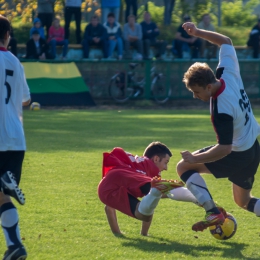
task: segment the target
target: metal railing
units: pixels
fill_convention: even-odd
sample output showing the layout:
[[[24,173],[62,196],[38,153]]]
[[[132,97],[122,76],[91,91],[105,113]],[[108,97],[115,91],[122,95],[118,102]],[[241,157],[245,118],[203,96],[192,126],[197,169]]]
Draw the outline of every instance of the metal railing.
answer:
[[[184,74],[187,70],[196,60],[188,60],[180,59],[182,60],[166,61],[122,61],[94,60],[84,61],[75,61],[76,64],[86,84],[89,88],[92,96],[95,99],[109,99],[108,87],[112,76],[117,72],[124,71],[126,74],[129,70],[129,63],[135,62],[140,64],[136,70],[136,78],[145,78],[145,89],[143,95],[138,98],[151,99],[151,93],[150,89],[151,83],[151,68],[155,67],[156,73],[163,73],[162,81],[167,87],[172,89],[170,99],[193,99],[192,95],[186,88],[182,80]],[[239,60],[240,70],[245,89],[249,98],[260,98],[260,60]],[[206,62],[215,72],[218,62],[217,60],[200,61],[201,62]],[[57,63],[57,67],[60,61],[45,61],[43,62]],[[74,62],[68,60],[65,62]]]

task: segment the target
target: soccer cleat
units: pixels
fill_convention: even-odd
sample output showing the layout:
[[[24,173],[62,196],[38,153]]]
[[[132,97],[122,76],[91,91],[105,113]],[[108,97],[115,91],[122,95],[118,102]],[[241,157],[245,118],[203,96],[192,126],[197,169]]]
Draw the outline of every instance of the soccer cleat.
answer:
[[[19,188],[13,175],[10,171],[7,171],[1,176],[0,181],[0,186],[1,192],[2,192],[6,195],[8,195],[14,198],[22,205],[26,204],[25,203],[25,199],[21,189]]]
[[[156,188],[158,190],[162,193],[166,193],[171,190],[175,188],[183,187],[184,185],[184,183],[180,181],[176,180],[167,180],[155,177],[154,177],[151,182],[151,186],[152,188]]]
[[[192,226],[192,230],[196,231],[202,231],[210,226],[221,224],[223,224],[225,220],[225,217],[222,212],[218,214],[216,214],[212,212],[207,212],[205,216],[205,220],[200,221],[196,223]]]
[[[20,246],[13,249],[8,249],[5,253],[3,259],[4,260],[25,260],[27,257],[27,253],[23,245]]]
[[[227,213],[225,209],[221,206],[219,205],[215,202],[215,204],[219,211],[223,214],[225,218],[227,217]],[[204,207],[200,204],[199,203],[199,202],[194,202],[194,204],[200,207]]]
[[[227,213],[225,209],[221,206],[219,205],[215,202],[216,206],[220,212],[224,215],[225,219],[227,217]]]

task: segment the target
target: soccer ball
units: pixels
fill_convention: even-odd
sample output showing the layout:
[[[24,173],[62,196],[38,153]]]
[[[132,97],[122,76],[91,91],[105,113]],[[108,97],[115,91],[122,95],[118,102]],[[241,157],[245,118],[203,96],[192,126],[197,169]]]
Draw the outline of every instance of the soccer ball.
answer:
[[[236,220],[233,215],[227,212],[227,216],[224,223],[222,225],[218,225],[210,226],[209,229],[213,237],[219,240],[227,240],[234,236],[234,235],[236,232],[237,228],[237,224]]]
[[[38,102],[33,102],[32,104],[31,102],[30,109],[31,110],[35,111],[40,110],[41,106]]]

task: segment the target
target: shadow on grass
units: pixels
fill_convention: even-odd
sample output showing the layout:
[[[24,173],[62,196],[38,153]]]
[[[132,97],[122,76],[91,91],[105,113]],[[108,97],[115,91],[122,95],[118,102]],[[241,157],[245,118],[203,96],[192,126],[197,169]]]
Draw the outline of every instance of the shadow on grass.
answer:
[[[122,239],[122,246],[127,247],[132,247],[140,250],[146,252],[150,251],[148,252],[175,253],[173,252],[188,255],[194,257],[211,257],[215,255],[217,257],[235,259],[241,259],[254,260],[259,259],[259,256],[253,257],[245,257],[241,251],[245,249],[249,246],[249,244],[232,242],[225,241],[225,244],[221,244],[221,246],[211,245],[192,245],[157,237],[148,237],[148,239],[152,239],[156,241],[147,240],[147,238],[142,238],[134,239],[124,236],[120,236],[119,239]]]

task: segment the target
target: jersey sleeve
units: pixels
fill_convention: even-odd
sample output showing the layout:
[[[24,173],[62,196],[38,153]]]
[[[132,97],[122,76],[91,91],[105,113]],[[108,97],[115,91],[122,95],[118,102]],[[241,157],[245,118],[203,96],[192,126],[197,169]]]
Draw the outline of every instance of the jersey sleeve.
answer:
[[[219,144],[222,145],[228,145],[232,144],[233,138],[233,117],[227,114],[221,113],[214,116],[213,122],[216,134],[217,134],[217,139]]]
[[[23,91],[23,97],[22,101],[25,102],[29,100],[30,100],[31,96],[30,98],[30,92],[26,79],[23,66],[21,65],[20,64],[21,68],[20,66],[21,75],[20,73],[21,78],[21,82]]]
[[[217,69],[221,68],[225,68],[225,70],[235,71],[235,72],[239,73],[240,69],[239,70],[239,65],[236,53],[234,48],[232,45],[224,44],[222,45],[221,46],[219,56],[219,63],[217,67]]]
[[[102,176],[104,177],[108,172],[110,170],[116,167],[130,168],[135,171],[141,174],[143,174],[152,178],[156,176],[160,176],[160,172],[158,168],[149,158],[142,156],[135,156],[125,151],[121,148],[120,147],[116,147],[109,153],[103,153],[103,159]]]

